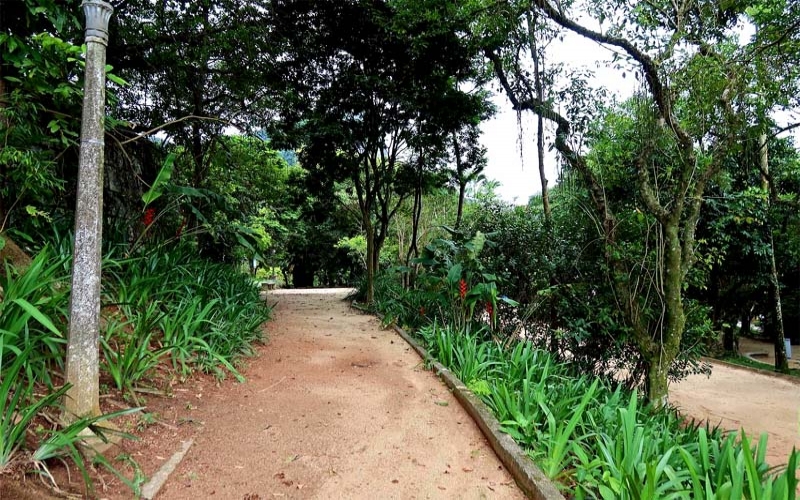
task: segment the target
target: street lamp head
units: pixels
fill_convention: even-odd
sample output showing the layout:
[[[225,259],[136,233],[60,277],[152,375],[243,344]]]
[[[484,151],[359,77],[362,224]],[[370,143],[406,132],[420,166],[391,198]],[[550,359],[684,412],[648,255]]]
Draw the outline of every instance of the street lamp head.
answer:
[[[97,42],[106,45],[108,40],[108,26],[113,10],[112,5],[105,1],[101,0],[85,0],[82,5],[86,20],[85,42]]]

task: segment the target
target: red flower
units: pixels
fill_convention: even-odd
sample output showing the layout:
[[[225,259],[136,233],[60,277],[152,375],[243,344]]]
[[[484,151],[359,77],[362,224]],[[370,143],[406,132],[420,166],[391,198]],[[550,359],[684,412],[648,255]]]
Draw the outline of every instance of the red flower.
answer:
[[[419,312],[420,316],[425,316],[425,308],[426,307],[422,306],[419,308]]]
[[[493,316],[493,305],[491,301],[488,301],[486,304],[486,311],[490,318],[490,321]]]
[[[465,280],[463,279],[462,278],[459,282],[459,293],[462,300],[466,297],[467,291],[467,284]]]
[[[176,232],[176,238],[180,238],[182,235],[182,233],[186,223],[186,218],[184,218],[181,223]]]
[[[153,223],[155,218],[156,212],[154,208],[148,208],[144,213],[142,221],[145,226],[149,226]]]

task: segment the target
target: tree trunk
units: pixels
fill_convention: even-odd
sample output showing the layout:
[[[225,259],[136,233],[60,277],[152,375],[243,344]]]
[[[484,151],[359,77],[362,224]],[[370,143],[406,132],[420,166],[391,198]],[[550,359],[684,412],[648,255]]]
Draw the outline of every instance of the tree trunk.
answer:
[[[458,198],[457,215],[455,224],[455,228],[459,229],[462,222],[463,214],[463,210],[465,198],[466,184],[463,180],[459,179],[459,191]]]
[[[729,355],[736,355],[736,347],[735,330],[734,325],[723,323],[722,327],[723,333],[723,348],[725,353]]]
[[[648,400],[653,406],[657,408],[665,406],[668,402],[668,387],[669,381],[668,377],[669,369],[669,364],[664,362],[657,355],[656,358],[647,363],[646,380],[646,395]]]
[[[769,277],[771,306],[772,311],[775,359],[775,367],[777,371],[788,373],[788,361],[786,355],[784,330],[780,289],[780,282],[775,259],[774,242],[772,224],[769,218],[770,207],[778,200],[773,199],[775,191],[769,168],[767,136],[765,132],[759,136],[760,156],[760,166],[762,177],[762,187],[767,192],[768,218],[767,225],[769,248],[770,279]]]
[[[678,353],[686,319],[682,301],[682,292],[683,276],[681,268],[682,258],[682,250],[677,219],[672,217],[662,226],[665,242],[665,272],[663,288],[664,312],[664,320],[655,326],[661,331],[651,332],[640,331],[636,333],[638,343],[645,362],[647,400],[656,407],[667,405],[669,370]]]
[[[374,297],[375,261],[373,257],[375,243],[375,235],[374,228],[367,215],[364,222],[365,226],[367,250],[366,251],[367,278],[366,295],[366,304],[371,306],[374,302]]]
[[[541,184],[541,192],[543,208],[545,216],[545,221],[549,232],[552,225],[552,219],[546,175],[545,174],[544,151],[544,138],[543,119],[542,115],[537,113],[537,153],[538,167]],[[534,68],[534,86],[539,102],[544,102],[544,92],[541,77],[538,52],[536,48],[536,41],[534,25],[530,11],[527,16],[528,38],[529,36],[530,47]]]
[[[787,356],[785,345],[785,338],[779,280],[774,253],[774,244],[772,234],[771,225],[769,229],[770,267],[770,293],[773,319],[774,337],[775,365],[775,369],[781,372],[788,373],[789,371]]]
[[[406,264],[411,270],[407,275],[407,280],[404,284],[407,289],[413,287],[416,279],[416,266],[412,264],[411,260],[419,255],[418,247],[419,231],[419,226],[421,218],[423,198],[422,191],[422,173],[420,169],[420,173],[414,196],[414,202],[412,210],[412,233],[408,251],[406,257]]]
[[[0,233],[5,229],[6,217],[6,204],[3,193],[5,191],[7,175],[5,164],[0,163]],[[2,63],[0,63],[0,128],[6,128],[10,125],[4,111],[6,104],[6,87],[2,69]],[[0,145],[0,147],[5,147],[5,142],[4,140]]]

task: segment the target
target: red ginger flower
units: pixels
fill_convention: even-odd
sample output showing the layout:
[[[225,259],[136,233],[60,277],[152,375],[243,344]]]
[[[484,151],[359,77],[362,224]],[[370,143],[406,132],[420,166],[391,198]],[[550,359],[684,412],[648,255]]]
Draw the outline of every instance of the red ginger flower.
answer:
[[[176,238],[180,238],[182,236],[183,230],[186,224],[186,218],[184,218],[181,223],[176,232]]]
[[[142,221],[145,226],[149,226],[153,223],[155,218],[156,212],[154,208],[148,208],[144,213]]]
[[[486,304],[486,311],[490,318],[491,319],[493,315],[493,305],[491,301],[488,301]]]
[[[467,291],[467,284],[465,280],[463,279],[462,278],[459,282],[459,293],[462,300],[466,297]]]

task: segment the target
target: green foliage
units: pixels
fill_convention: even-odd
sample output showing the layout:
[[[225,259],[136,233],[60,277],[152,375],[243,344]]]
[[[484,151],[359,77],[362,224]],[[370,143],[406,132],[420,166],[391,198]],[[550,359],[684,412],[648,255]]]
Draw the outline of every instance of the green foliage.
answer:
[[[29,346],[35,346],[34,350],[27,352],[24,370],[26,377],[32,382],[43,382],[51,386],[50,369],[63,367],[66,325],[68,271],[64,270],[69,256],[55,255],[51,249],[46,248],[35,256],[30,266],[25,273],[20,273],[8,264],[5,264],[5,272],[0,273],[0,288],[4,297],[0,302],[0,358],[10,362],[28,350]]]
[[[154,365],[161,354],[168,353],[175,367],[188,374],[196,367],[222,375],[221,367],[241,378],[233,364],[238,356],[250,354],[252,343],[262,338],[260,326],[269,316],[269,309],[259,298],[259,289],[252,279],[227,265],[208,262],[198,258],[191,247],[180,246],[168,248],[156,248],[141,257],[124,260],[106,284],[109,297],[116,297],[126,318],[135,324],[134,334],[121,342],[126,348],[107,362],[129,371],[141,378],[147,371],[147,366]],[[126,384],[136,383],[135,379],[122,382]],[[150,342],[144,342],[144,338],[151,338]],[[153,349],[154,344],[162,347]]]
[[[158,303],[150,302],[138,310],[124,304],[120,306],[119,312],[122,318],[135,318],[135,324],[130,328],[132,320],[121,320],[114,317],[108,318],[100,342],[104,360],[101,364],[101,370],[109,375],[118,389],[138,403],[134,389],[141,379],[151,374],[169,347],[164,347],[154,350],[151,346],[152,337],[157,331],[159,320],[165,313],[161,311]]]
[[[34,449],[28,449],[28,437],[31,426],[40,413],[46,410],[59,410],[69,385],[54,389],[42,397],[37,398],[35,382],[26,373],[26,367],[32,360],[35,347],[31,346],[11,357],[12,363],[8,365],[9,356],[0,354],[0,474],[7,472],[15,464],[35,467],[56,486],[55,482],[47,468],[46,461],[69,456],[79,468],[88,487],[92,489],[92,483],[85,466],[83,456],[78,449],[78,443],[84,439],[81,434],[88,429],[101,439],[106,440],[103,430],[98,424],[113,418],[138,411],[138,407],[98,416],[78,419],[65,427],[48,431]]]
[[[251,344],[264,336],[260,326],[269,316],[269,308],[260,300],[258,288],[250,278],[228,265],[210,263],[199,258],[191,247],[151,247],[143,256],[120,259],[110,250],[104,257],[103,298],[101,338],[101,376],[110,378],[116,388],[136,401],[136,390],[154,377],[156,367],[167,354],[184,375],[198,368],[223,376],[226,371],[242,379],[235,366],[239,357],[252,353]],[[52,482],[47,469],[47,461],[69,457],[76,463],[87,483],[91,487],[87,468],[77,447],[81,432],[88,428],[104,440],[101,421],[138,410],[134,409],[93,418],[80,419],[66,427],[46,433],[40,442],[32,446],[28,439],[29,427],[42,411],[57,410],[68,388],[54,386],[52,372],[63,370],[69,267],[71,261],[69,239],[63,238],[38,253],[24,274],[6,264],[0,280],[3,298],[0,302],[0,473],[14,464],[32,465]],[[119,475],[110,462],[99,456],[97,463]],[[44,390],[45,397],[35,396]]]
[[[485,235],[479,231],[470,239],[462,233],[452,230],[453,240],[437,239],[425,247],[419,258],[412,261],[423,268],[417,279],[418,290],[428,301],[427,308],[443,322],[454,325],[458,328],[467,328],[477,321],[488,324],[490,332],[497,324],[497,314],[498,304],[514,307],[518,303],[498,293],[497,276],[486,270],[479,257],[485,246],[491,246]]]
[[[431,354],[463,380],[472,380],[469,385],[480,389],[476,392],[493,411],[507,433],[528,448],[528,452],[548,476],[559,481],[566,490],[577,498],[629,499],[686,498],[731,499],[737,498],[782,500],[792,498],[797,484],[798,452],[791,453],[786,467],[771,468],[765,463],[766,435],[754,446],[743,432],[738,434],[686,424],[674,410],[642,405],[636,391],[631,392],[578,372],[575,365],[557,364],[547,352],[536,349],[531,342],[512,342],[508,346],[444,326],[433,324],[418,329],[417,334]]]
[[[163,190],[165,186],[169,181],[174,169],[175,155],[170,153],[167,157],[148,191],[142,195],[142,200],[146,208],[149,205],[159,198],[163,194]]]
[[[3,179],[0,183],[0,227],[32,228],[43,223],[42,218],[28,218],[12,209],[19,207],[31,206],[38,213],[50,213],[56,196],[64,186],[64,180],[59,171],[57,159],[77,143],[81,97],[82,47],[70,41],[77,21],[70,7],[31,0],[23,0],[4,7],[2,13],[4,29],[0,34],[0,154],[0,169]]]

